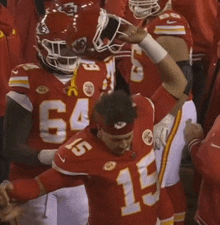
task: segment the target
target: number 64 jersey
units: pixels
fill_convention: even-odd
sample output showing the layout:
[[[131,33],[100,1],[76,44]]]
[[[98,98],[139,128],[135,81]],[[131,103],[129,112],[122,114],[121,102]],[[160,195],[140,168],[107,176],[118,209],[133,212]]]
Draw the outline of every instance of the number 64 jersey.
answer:
[[[92,133],[89,127],[78,133],[65,144],[59,148],[53,163],[53,169],[61,173],[68,175],[84,175],[86,191],[88,195],[90,212],[89,224],[93,224],[118,225],[132,225],[136,224],[143,225],[153,225],[157,224],[157,203],[159,199],[159,190],[153,146],[153,136],[152,132],[154,123],[154,106],[151,100],[145,98],[140,95],[134,95],[134,101],[136,104],[138,115],[134,127],[134,134],[132,144],[132,150],[127,151],[121,156],[113,155],[103,142]]]
[[[50,73],[43,69],[37,64],[23,64],[16,67],[12,70],[12,74],[9,83],[11,90],[8,94],[8,96],[32,113],[32,119],[33,123],[31,132],[29,136],[28,143],[33,149],[57,149],[71,137],[80,130],[86,127],[89,123],[89,117],[94,104],[103,92],[109,92],[113,91],[115,84],[115,62],[113,56],[103,61],[98,62],[88,61],[82,62],[77,70],[71,75],[69,77]],[[25,94],[26,98],[19,102],[19,94]],[[35,176],[40,174],[36,172]],[[27,170],[26,174],[30,172]]]

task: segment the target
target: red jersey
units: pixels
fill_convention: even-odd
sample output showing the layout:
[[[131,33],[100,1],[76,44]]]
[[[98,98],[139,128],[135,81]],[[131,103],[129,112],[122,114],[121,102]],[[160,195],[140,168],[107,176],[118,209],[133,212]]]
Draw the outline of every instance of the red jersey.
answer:
[[[14,20],[14,22],[18,30],[19,34],[21,38],[21,52],[22,56],[25,60],[25,62],[37,62],[37,52],[35,48],[34,49],[34,45],[36,45],[35,38],[35,33],[36,27],[38,20],[38,16],[35,4],[35,1],[31,0],[8,0],[8,9],[9,9]]]
[[[0,4],[0,60],[1,75],[0,90],[0,116],[4,116],[6,103],[5,98],[6,93],[9,91],[8,82],[8,81],[10,77],[10,73],[11,69],[19,63],[21,59],[20,54],[20,38],[17,33],[17,31],[13,23],[13,20],[7,8]]]
[[[64,84],[53,74],[49,73],[41,68],[38,64],[23,64],[16,67],[12,70],[12,75],[9,82],[12,91],[25,94],[28,98],[28,99],[23,107],[31,111],[33,124],[31,132],[28,139],[28,145],[37,151],[44,149],[56,149],[76,133],[86,127],[89,123],[89,117],[94,104],[102,93],[106,91],[111,91],[114,89],[115,75],[115,63],[114,58],[110,57],[105,62],[101,62],[82,63],[75,74],[69,78],[70,80]],[[15,167],[11,172],[11,176],[14,172],[18,176],[23,177],[27,176],[34,177],[39,174],[38,167],[35,172],[36,167],[33,167],[33,171],[29,170],[26,170],[21,173]],[[25,168],[28,166],[15,163],[20,167]],[[10,96],[11,91],[8,95]]]
[[[140,22],[140,20],[135,18],[129,7],[129,5],[128,0],[107,0],[105,3],[104,7],[108,13],[114,14],[125,19],[131,23],[135,25],[138,25]]]
[[[193,54],[196,53],[202,53],[207,54],[212,46],[213,42],[213,34],[215,30],[216,23],[217,9],[218,0],[183,0],[185,1],[179,0],[174,0],[173,3],[173,9],[185,17],[189,24],[192,32],[194,45],[193,46]]]
[[[191,150],[192,159],[197,169],[202,175],[203,179],[200,190],[199,201],[196,217],[197,221],[202,225],[216,225],[220,224],[220,216],[219,212],[220,208],[220,191],[219,187],[220,181],[220,161],[219,163],[220,155],[220,116],[218,116],[213,126],[207,135],[205,139],[201,143],[193,146]]]
[[[155,225],[157,220],[157,211],[159,196],[159,187],[153,145],[153,133],[154,119],[158,120],[162,119],[161,113],[154,115],[154,106],[150,99],[145,98],[140,95],[135,95],[133,98],[137,108],[138,115],[134,125],[134,134],[132,144],[132,150],[127,151],[121,156],[113,155],[103,142],[98,138],[90,133],[89,127],[78,133],[68,141],[65,145],[61,146],[55,157],[53,164],[54,169],[64,174],[71,175],[85,175],[85,185],[88,196],[90,208],[90,216],[89,221],[91,224],[122,225],[122,224],[131,225],[137,224],[144,225]],[[157,103],[157,101],[154,97],[151,99]]]
[[[130,66],[126,66],[127,70],[126,74],[130,73],[130,89],[132,94],[136,93],[140,93],[144,96],[149,97],[155,92],[162,82],[161,78],[160,73],[156,65],[147,57],[142,49],[136,44],[132,46],[132,57],[131,61],[132,65]],[[169,10],[157,17],[145,26],[147,30],[152,36],[155,40],[156,39],[161,36],[170,36],[177,37],[182,39],[186,42],[190,54],[192,47],[192,38],[189,26],[187,22],[183,17],[172,10]]]

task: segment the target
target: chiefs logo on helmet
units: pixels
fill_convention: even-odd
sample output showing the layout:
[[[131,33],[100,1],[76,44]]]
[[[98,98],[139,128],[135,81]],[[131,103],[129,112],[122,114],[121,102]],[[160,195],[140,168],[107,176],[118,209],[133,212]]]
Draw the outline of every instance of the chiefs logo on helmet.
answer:
[[[75,53],[80,54],[85,52],[86,47],[87,43],[87,38],[85,37],[81,37],[83,38],[80,38],[76,40],[72,43],[71,42],[72,49]]]
[[[42,21],[42,22],[39,23],[36,29],[36,33],[39,34],[44,35],[45,34],[49,34],[49,29],[46,24]]]
[[[68,2],[70,3],[66,3],[58,7],[57,10],[60,12],[62,12],[68,15],[69,16],[74,16],[75,12],[76,14],[78,9],[77,5],[74,4],[74,2]]]

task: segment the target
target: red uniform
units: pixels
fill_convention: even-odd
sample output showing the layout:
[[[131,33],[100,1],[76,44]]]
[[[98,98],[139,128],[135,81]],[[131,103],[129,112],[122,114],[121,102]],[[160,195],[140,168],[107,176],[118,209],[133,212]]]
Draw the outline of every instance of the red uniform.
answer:
[[[192,32],[194,45],[193,46],[193,54],[208,54],[213,43],[213,36],[215,29],[216,24],[215,24],[217,13],[217,0],[193,0],[195,1],[187,0],[184,1],[180,0],[174,0],[173,3],[173,9],[185,17],[189,24]]]
[[[130,73],[130,89],[132,94],[137,93],[141,93],[143,96],[150,97],[161,84],[162,82],[159,71],[155,64],[149,59],[138,45],[132,45],[132,58],[131,62],[133,67],[126,66],[127,70],[125,75],[127,78]],[[145,27],[155,40],[156,39],[161,36],[172,36],[182,38],[187,44],[189,52],[191,52],[192,44],[192,39],[190,29],[188,24],[186,20],[181,16],[174,11],[170,10],[164,13],[153,20]]]
[[[10,77],[10,72],[13,67],[20,63],[21,58],[20,55],[20,38],[17,33],[17,30],[16,30],[11,16],[7,8],[3,7],[0,3],[0,60],[1,75],[0,90],[0,117],[4,116],[6,103],[5,98],[6,93],[9,91],[8,82],[8,81]]]
[[[68,185],[71,179],[71,175],[83,175],[87,192],[89,198],[90,212],[90,216],[89,220],[90,224],[122,224],[126,225],[143,224],[155,225],[157,220],[157,204],[159,197],[159,189],[153,145],[153,125],[160,120],[164,115],[160,113],[162,109],[167,113],[175,105],[177,100],[172,96],[162,87],[152,97],[152,101],[139,95],[132,96],[137,108],[138,116],[134,124],[134,134],[132,144],[132,150],[128,151],[122,156],[113,155],[101,140],[91,134],[89,128],[87,128],[73,136],[67,143],[60,147],[55,156],[52,169],[38,176],[38,177],[48,193],[49,192]],[[12,197],[18,200],[24,199],[27,200],[39,194],[38,190],[26,185],[26,189],[25,193],[17,191],[22,181],[15,182],[14,190],[10,193]],[[28,182],[35,181],[33,180],[29,180]],[[154,110],[154,103],[155,105],[155,113]]]
[[[53,168],[62,173],[68,175],[86,175],[85,184],[89,200],[90,208],[90,224],[124,224],[128,225],[139,224],[150,224],[155,225],[157,220],[157,203],[159,199],[159,190],[153,146],[153,133],[154,117],[155,115],[155,122],[161,119],[161,114],[154,115],[154,106],[150,100],[136,94],[133,98],[137,106],[138,112],[138,116],[135,121],[134,130],[134,136],[132,144],[132,150],[127,152],[121,156],[117,156],[113,155],[101,140],[94,136],[86,129],[72,137],[65,145],[61,146],[54,159]],[[158,98],[151,97],[157,110],[161,109],[163,103],[159,103]],[[39,178],[46,189],[50,188],[45,182],[45,176],[42,180],[40,175]],[[169,96],[165,100],[169,102],[174,97]],[[157,95],[166,93],[163,88]]]
[[[135,25],[137,25],[139,24],[139,20],[134,17],[133,14],[129,8],[128,0],[107,0],[105,3],[104,7],[108,13],[114,14],[125,19]]]
[[[220,180],[220,165],[219,161],[220,157],[220,116],[218,116],[213,126],[203,141],[199,143],[194,142],[194,145],[191,145],[191,153],[193,162],[195,166],[203,178],[200,191],[198,207],[196,216],[196,220],[202,225],[216,225],[220,224],[220,216],[219,212],[220,208],[220,192],[219,188]]]
[[[104,62],[90,64],[82,63],[75,74],[70,79],[65,85],[53,74],[41,69],[38,64],[26,64],[20,65],[14,68],[9,83],[11,90],[20,93],[26,94],[28,101],[22,106],[32,112],[33,124],[32,129],[28,141],[30,147],[39,151],[43,149],[57,149],[60,145],[64,143],[73,135],[80,130],[81,130],[89,124],[89,116],[92,108],[95,102],[103,91],[112,91],[114,87],[114,73],[115,67],[114,58],[110,58]],[[30,166],[14,163],[10,173],[10,179],[15,179],[27,177],[33,178],[49,167],[44,166],[31,167]],[[13,92],[11,92],[7,95],[13,99]],[[68,95],[68,90],[70,91]]]

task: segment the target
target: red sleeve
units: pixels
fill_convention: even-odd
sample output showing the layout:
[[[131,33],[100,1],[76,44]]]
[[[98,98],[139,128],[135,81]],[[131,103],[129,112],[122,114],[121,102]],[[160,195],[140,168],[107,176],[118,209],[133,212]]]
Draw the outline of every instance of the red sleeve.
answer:
[[[68,187],[75,186],[74,183],[74,178],[73,176],[69,176],[56,171],[57,170],[51,169],[48,170],[38,176],[42,184],[46,190],[47,193],[51,192],[64,187]],[[78,176],[76,179],[76,182],[78,182]]]
[[[201,144],[200,146],[196,145],[192,147],[191,153],[193,162],[199,173],[206,179],[208,179],[219,183],[220,181],[220,128],[220,115],[216,120],[212,128],[208,134],[206,138]]]
[[[8,193],[11,200],[12,199],[18,201],[26,202],[27,201],[39,197],[40,193],[40,188],[38,182],[34,179],[20,179],[13,182],[12,181],[13,186],[13,190]],[[51,192],[63,187],[68,187],[73,186],[74,180],[72,177],[62,174],[58,172],[53,169],[49,169],[43,173],[38,176],[38,177],[41,182],[47,193]]]
[[[105,3],[105,7],[106,11],[112,14],[114,14],[123,18],[125,18],[125,14],[128,3],[128,1],[126,0],[107,0]]]
[[[105,3],[104,7],[108,13],[114,14],[125,19],[135,25],[138,25],[140,22],[140,20],[136,19],[133,15],[133,14],[129,8],[129,5],[127,0],[107,0]]]
[[[16,181],[12,182],[13,186],[13,190],[9,192],[8,193],[9,197],[14,200],[16,201],[20,201],[25,202],[29,200],[34,199],[38,197],[39,197],[40,191],[40,189],[38,183],[35,179],[22,179],[20,180],[14,180]]]
[[[161,85],[156,91],[151,98],[152,102],[154,103],[155,109],[155,124],[157,123],[169,113],[175,106],[178,100],[177,98],[176,98],[172,95]]]
[[[37,62],[37,54],[34,45],[36,45],[35,38],[35,34],[36,26],[38,21],[38,17],[35,5],[35,2],[32,0],[28,0],[24,1],[19,1],[17,2],[14,10],[15,24],[19,32],[19,33],[21,40],[21,52],[22,56],[25,60],[25,62]]]

